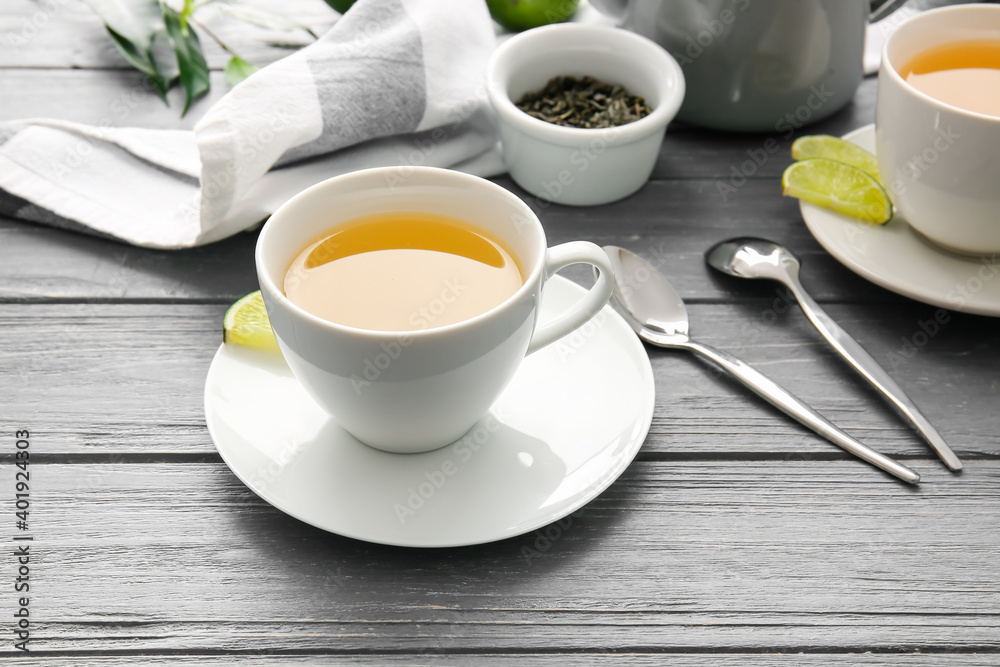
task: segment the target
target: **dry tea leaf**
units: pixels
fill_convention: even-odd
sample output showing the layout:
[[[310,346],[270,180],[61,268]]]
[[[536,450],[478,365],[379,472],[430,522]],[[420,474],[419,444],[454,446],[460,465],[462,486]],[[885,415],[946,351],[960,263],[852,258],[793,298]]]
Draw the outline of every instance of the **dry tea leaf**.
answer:
[[[558,125],[580,128],[604,128],[625,125],[650,114],[652,110],[642,97],[631,95],[622,85],[605,83],[587,75],[581,79],[570,76],[553,77],[541,91],[529,92],[515,103],[518,108],[535,118]]]

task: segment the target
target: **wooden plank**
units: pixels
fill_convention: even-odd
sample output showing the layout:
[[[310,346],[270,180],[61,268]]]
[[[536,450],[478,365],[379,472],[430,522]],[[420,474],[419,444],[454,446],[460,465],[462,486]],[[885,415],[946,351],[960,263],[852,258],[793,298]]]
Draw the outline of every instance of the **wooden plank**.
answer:
[[[242,233],[208,246],[180,251],[150,250],[74,232],[53,229],[32,223],[5,221],[0,223],[0,300],[47,299],[88,299],[92,300],[135,299],[209,299],[221,302],[230,302],[258,288],[253,256],[257,232]]]
[[[577,239],[624,246],[647,255],[668,277],[683,299],[741,302],[754,299],[772,301],[779,295],[777,283],[741,280],[719,275],[704,264],[704,252],[716,242],[737,235],[757,235],[786,244],[803,258],[802,281],[816,299],[824,301],[913,303],[872,284],[842,266],[815,241],[802,222],[796,202],[781,196],[777,181],[759,180],[748,183],[735,199],[723,204],[716,199],[712,182],[703,180],[654,181],[624,203],[594,208],[543,206],[529,198],[546,230],[549,246]],[[70,232],[57,231],[31,223],[0,220],[0,300],[50,298],[107,298],[112,295],[146,299],[207,298],[230,301],[255,288],[256,280],[252,257],[256,234],[243,234],[205,248],[179,251],[146,250]],[[565,274],[583,283],[590,279],[585,269],[572,269]],[[495,181],[521,195],[525,193],[505,177]]]
[[[727,654],[723,653],[635,653],[581,652],[548,654],[516,652],[508,655],[469,653],[455,655],[427,652],[416,654],[376,654],[372,655],[315,653],[301,656],[290,656],[286,654],[264,654],[242,655],[236,654],[183,656],[173,652],[168,656],[142,654],[142,665],[266,665],[273,667],[296,665],[359,665],[423,667],[435,667],[441,665],[485,665],[489,667],[522,667],[526,665],[573,665],[584,667],[595,665],[624,665],[628,667],[661,667],[666,664],[678,667],[744,667],[750,664],[761,667],[862,665],[870,667],[904,665],[940,665],[945,660],[949,666],[991,667],[996,656],[991,654],[961,654],[950,651],[945,654],[879,654],[864,652],[844,654],[796,654],[781,655],[758,653]],[[112,667],[137,665],[138,655],[100,656],[85,652],[88,665]],[[46,664],[55,666],[79,664],[80,656],[62,657],[45,654]]]
[[[107,69],[125,69],[129,66],[112,42],[99,18],[78,0],[50,0],[46,2],[34,2],[30,0],[5,0],[0,7],[0,68]],[[262,66],[291,53],[295,49],[278,47],[274,43],[287,43],[297,48],[311,43],[313,39],[305,30],[285,31],[261,28],[225,15],[216,7],[208,6],[195,14],[195,18],[246,60]],[[286,17],[312,29],[317,34],[323,34],[336,20],[339,15],[321,0],[285,0],[279,9],[271,8]],[[211,69],[223,69],[230,56],[210,36],[202,31],[199,38]],[[165,48],[157,48],[156,53],[159,62],[166,68],[173,64],[173,55]]]
[[[10,428],[28,428],[37,434],[35,452],[41,454],[187,454],[215,456],[204,423],[202,400],[205,375],[219,342],[225,304],[92,304],[9,304],[0,306],[0,356],[10,381],[0,384],[0,404]],[[923,343],[921,323],[933,322],[934,309],[904,306],[888,312],[880,305],[834,305],[829,312],[880,359],[962,457],[1000,456],[1000,439],[993,414],[999,399],[995,370],[1000,366],[1000,320],[955,315],[907,359],[902,339]],[[777,315],[766,302],[736,306],[695,304],[689,309],[695,338],[737,354],[773,377],[856,437],[889,455],[928,460],[929,448],[826,346],[797,311]],[[786,417],[732,380],[685,353],[649,348],[657,389],[656,413],[642,456],[686,459],[725,456],[741,459],[822,458],[851,459],[849,455]],[[913,463],[920,473],[940,466],[935,459]]]
[[[935,466],[918,489],[874,476],[858,476],[851,461],[714,462],[637,462],[609,490],[566,523],[492,544],[443,551],[386,548],[332,535],[293,520],[262,502],[221,464],[37,464],[32,467],[31,607],[34,651],[148,652],[359,652],[446,653],[619,652],[890,653],[1000,653],[1000,493],[1000,461],[980,461],[958,478]],[[5,485],[13,469],[5,465]]]

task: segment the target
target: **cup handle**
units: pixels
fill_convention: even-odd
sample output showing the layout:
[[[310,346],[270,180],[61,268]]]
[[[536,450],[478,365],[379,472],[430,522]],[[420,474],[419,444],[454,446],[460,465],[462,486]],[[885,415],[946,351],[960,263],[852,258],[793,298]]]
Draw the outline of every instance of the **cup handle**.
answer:
[[[583,241],[573,241],[549,248],[546,252],[544,281],[565,267],[573,264],[582,263],[593,265],[600,270],[596,282],[582,299],[569,310],[553,320],[535,329],[527,349],[529,355],[577,329],[597,314],[609,302],[613,289],[613,270],[609,259],[603,250],[595,244]]]

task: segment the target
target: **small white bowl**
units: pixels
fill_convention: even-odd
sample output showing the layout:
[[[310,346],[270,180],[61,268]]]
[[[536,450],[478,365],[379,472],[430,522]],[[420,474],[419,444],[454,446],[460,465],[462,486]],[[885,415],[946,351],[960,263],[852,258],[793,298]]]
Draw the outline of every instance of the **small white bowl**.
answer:
[[[618,200],[638,190],[648,179],[657,158],[667,124],[674,118],[683,100],[685,84],[681,68],[673,57],[651,40],[622,29],[574,24],[557,24],[534,29],[515,35],[496,49],[487,66],[487,92],[498,117],[504,161],[515,183],[540,198],[568,205],[594,205]],[[631,94],[643,97],[653,110],[650,115],[625,125],[601,129],[589,129],[560,126],[534,118],[514,105],[526,92],[541,90],[553,76],[589,76],[602,82],[623,85]]]

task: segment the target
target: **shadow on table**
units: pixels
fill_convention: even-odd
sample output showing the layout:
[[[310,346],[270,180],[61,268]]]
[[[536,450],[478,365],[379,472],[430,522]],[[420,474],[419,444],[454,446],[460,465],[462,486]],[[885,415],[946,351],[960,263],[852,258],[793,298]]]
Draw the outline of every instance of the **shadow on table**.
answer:
[[[608,540],[615,540],[628,507],[634,506],[635,485],[626,481],[631,473],[627,472],[596,499],[579,510],[548,525],[525,534],[490,543],[463,547],[426,549],[389,546],[364,542],[327,532],[292,518],[255,497],[250,489],[245,489],[248,499],[261,505],[261,512],[239,512],[234,516],[235,528],[257,537],[251,541],[264,560],[282,564],[282,570],[297,572],[305,588],[326,588],[335,597],[367,591],[397,589],[413,594],[442,593],[465,582],[475,586],[503,584],[504,591],[528,587],[587,558],[589,553],[606,548]]]

